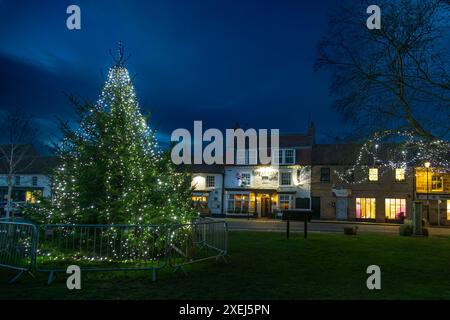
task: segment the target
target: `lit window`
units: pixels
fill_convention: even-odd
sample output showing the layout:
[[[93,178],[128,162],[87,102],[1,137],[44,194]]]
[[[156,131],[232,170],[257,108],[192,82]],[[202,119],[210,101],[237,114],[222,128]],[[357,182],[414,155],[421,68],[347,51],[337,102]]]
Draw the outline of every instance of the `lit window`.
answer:
[[[450,220],[450,200],[447,200],[447,220]]]
[[[387,219],[398,220],[406,216],[406,199],[392,199],[388,198],[386,199],[385,200],[385,214]]]
[[[378,168],[369,168],[369,181],[378,181]]]
[[[227,212],[230,213],[244,214],[253,213],[255,212],[255,197],[253,193],[249,194],[229,194],[228,196],[227,207]]]
[[[208,197],[203,195],[195,195],[193,196],[192,197],[192,206],[195,208],[205,208],[207,207],[207,203]]]
[[[215,176],[207,176],[206,179],[206,187],[209,188],[214,188],[215,186]]]
[[[376,199],[374,198],[356,198],[356,218],[359,219],[375,219],[376,215]]]
[[[28,203],[32,203],[33,204],[37,202],[36,196],[40,193],[38,192],[26,191],[25,197],[25,201]]]
[[[399,182],[401,181],[405,181],[405,169],[401,168],[397,168],[396,170],[395,168],[395,180]]]
[[[280,194],[278,195],[279,203],[279,209],[282,210],[289,210],[291,207],[291,202],[292,196],[290,195]]]
[[[434,191],[443,191],[443,175],[433,175],[432,177],[431,190]]]
[[[292,173],[290,172],[281,172],[281,180],[280,184],[286,186],[287,186],[291,185],[292,179]]]

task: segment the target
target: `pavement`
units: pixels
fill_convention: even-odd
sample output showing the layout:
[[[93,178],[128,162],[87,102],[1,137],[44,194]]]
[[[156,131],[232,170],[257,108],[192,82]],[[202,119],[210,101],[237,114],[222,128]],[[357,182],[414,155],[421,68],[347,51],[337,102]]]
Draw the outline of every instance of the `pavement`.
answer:
[[[308,223],[308,232],[320,232],[343,233],[346,227],[358,226],[358,233],[365,233],[388,234],[399,235],[399,224],[359,222],[335,221],[312,220],[312,221]],[[226,218],[228,225],[229,231],[253,231],[276,232],[286,232],[286,222],[284,221],[273,219],[256,219],[234,218]],[[446,227],[429,227],[429,232],[430,236],[450,236],[450,228]],[[299,233],[304,231],[304,222],[294,221],[290,221],[290,232]]]

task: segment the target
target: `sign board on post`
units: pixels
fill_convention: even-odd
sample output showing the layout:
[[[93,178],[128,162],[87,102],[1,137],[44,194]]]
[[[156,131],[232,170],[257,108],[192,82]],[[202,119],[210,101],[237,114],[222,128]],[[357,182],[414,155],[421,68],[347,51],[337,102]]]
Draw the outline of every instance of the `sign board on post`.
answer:
[[[305,210],[301,211],[295,210],[284,210],[283,213],[282,220],[286,220],[286,231],[287,239],[289,239],[290,229],[290,220],[303,221],[304,223],[304,238],[307,239],[307,225],[309,220],[310,222],[312,215],[312,211],[310,210]]]
[[[339,189],[333,188],[332,190],[333,196],[338,197],[349,197],[347,198],[351,197],[352,193],[352,190],[350,189]]]

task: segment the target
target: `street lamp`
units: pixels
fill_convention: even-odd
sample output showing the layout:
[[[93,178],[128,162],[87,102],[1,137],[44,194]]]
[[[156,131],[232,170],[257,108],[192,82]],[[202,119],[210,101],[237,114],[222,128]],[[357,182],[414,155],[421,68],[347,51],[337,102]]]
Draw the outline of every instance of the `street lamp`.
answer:
[[[424,164],[424,165],[426,169],[426,179],[427,193],[426,197],[427,201],[427,218],[428,224],[430,220],[429,211],[430,211],[429,209],[430,205],[429,200],[429,169],[431,165],[429,161],[426,161]]]

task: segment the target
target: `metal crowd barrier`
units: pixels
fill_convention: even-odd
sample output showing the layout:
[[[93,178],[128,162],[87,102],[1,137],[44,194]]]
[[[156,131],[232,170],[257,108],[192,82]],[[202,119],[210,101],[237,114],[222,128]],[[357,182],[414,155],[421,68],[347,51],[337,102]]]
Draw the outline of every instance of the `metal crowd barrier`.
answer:
[[[205,221],[175,226],[171,230],[170,240],[168,250],[169,265],[177,269],[184,270],[183,266],[205,260],[213,259],[226,261],[226,257],[228,253],[228,231],[226,221],[205,220]]]
[[[166,266],[166,253],[168,228],[156,225],[72,225],[57,224],[53,225],[44,225],[40,230],[37,254],[37,271],[49,272],[49,284],[53,281],[56,272],[65,272],[68,265],[78,265],[82,271],[152,270],[152,280],[156,280],[156,271]]]
[[[148,270],[152,271],[152,279],[156,280],[156,272],[168,265],[177,269],[183,269],[185,265],[209,259],[224,259],[228,252],[227,243],[227,222],[201,219],[192,223],[169,227],[158,225],[82,225],[59,224],[36,226],[30,223],[7,221],[0,221],[0,267],[16,270],[20,271],[10,282],[16,281],[25,271],[33,276],[32,271],[49,272],[48,281],[49,285],[54,279],[57,272],[66,272],[68,265],[78,265],[82,271],[91,271]]]
[[[25,272],[33,276],[32,272],[35,264],[35,258],[37,238],[37,230],[35,225],[29,223],[11,222],[4,220],[0,222],[0,267],[2,267],[18,271],[18,274],[10,281],[13,282],[19,278]]]

